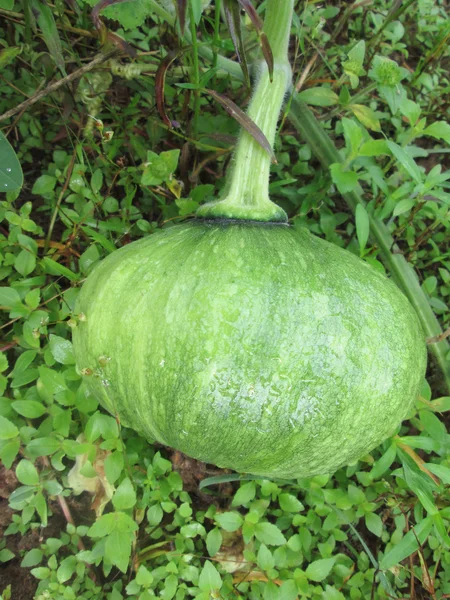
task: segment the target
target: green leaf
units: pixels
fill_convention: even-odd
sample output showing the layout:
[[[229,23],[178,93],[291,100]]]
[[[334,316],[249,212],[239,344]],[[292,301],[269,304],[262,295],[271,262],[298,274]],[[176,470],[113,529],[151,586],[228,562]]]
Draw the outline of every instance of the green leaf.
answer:
[[[371,140],[363,143],[359,150],[359,156],[367,156],[372,157],[384,155],[389,155],[389,149],[385,140]]]
[[[298,590],[295,581],[291,579],[283,582],[279,589],[280,595],[281,600],[297,600],[298,596]]]
[[[50,334],[50,350],[55,360],[60,363],[66,365],[74,364],[75,361],[72,344],[70,341],[56,335]]]
[[[23,184],[23,173],[18,159],[12,147],[2,132],[0,130],[0,192],[7,192],[20,190]]]
[[[356,208],[356,212],[355,216],[357,237],[359,243],[360,253],[362,254],[366,246],[369,237],[370,229],[370,222],[368,214],[365,208],[362,204],[358,204]]]
[[[428,516],[412,529],[396,544],[392,548],[383,558],[380,563],[380,569],[387,570],[399,563],[418,550],[419,544],[417,543],[423,544],[428,536],[433,526],[433,521],[431,516]]]
[[[43,174],[36,180],[33,186],[32,190],[32,194],[44,196],[51,195],[54,189],[57,182],[56,177],[47,174]]]
[[[19,451],[20,447],[20,439],[15,439],[15,440],[8,442],[1,446],[0,453],[0,459],[3,463],[4,466],[8,469],[10,469]],[[1,429],[1,422],[0,427]]]
[[[152,574],[150,572],[144,565],[140,565],[140,566],[136,575],[136,582],[141,586],[148,587],[146,588],[150,587],[154,579]]]
[[[96,245],[92,244],[81,256],[79,262],[80,268],[83,273],[87,274],[93,265],[99,260],[100,256],[99,252]]]
[[[274,558],[271,552],[265,544],[261,544],[257,556],[257,564],[263,571],[267,571],[274,568],[275,563]]]
[[[45,579],[49,577],[51,573],[50,569],[47,567],[38,567],[31,570],[31,574],[36,578],[41,580]]]
[[[5,563],[11,560],[15,557],[14,553],[8,549],[4,549],[0,550],[0,563]]]
[[[144,185],[155,186],[171,180],[173,174],[177,169],[180,152],[180,150],[172,150],[163,152],[159,155],[151,151],[148,151],[147,156],[147,161],[144,165],[144,170],[142,175],[141,184]]]
[[[344,135],[346,142],[346,146],[350,153],[350,157],[353,158],[357,156],[363,141],[363,132],[361,128],[354,120],[346,118],[342,118],[342,126],[344,131]]]
[[[244,484],[240,486],[235,495],[232,502],[232,506],[238,506],[247,504],[253,500],[255,496],[256,492],[256,485],[254,481],[249,482]]]
[[[105,546],[105,556],[106,560],[117,566],[123,573],[127,572],[131,555],[131,553],[133,538],[129,534],[125,534],[118,530],[114,530],[111,534],[107,536]]]
[[[427,463],[426,466],[430,472],[437,476],[445,485],[450,485],[450,468],[443,465],[432,463]]]
[[[388,141],[387,144],[389,148],[393,155],[402,166],[416,183],[422,183],[422,175],[420,170],[418,166],[408,153],[401,147],[393,141]]]
[[[383,529],[383,524],[381,519],[379,515],[375,513],[367,513],[365,516],[365,522],[368,530],[378,537],[382,537],[381,536]]]
[[[18,436],[19,432],[16,426],[10,421],[4,417],[0,415],[0,440],[8,440],[14,438]]]
[[[209,561],[205,561],[205,563],[199,577],[199,581],[198,585],[201,590],[207,592],[212,592],[216,590],[220,590],[222,586],[222,581],[219,573],[213,564]]]
[[[39,378],[37,385],[38,392],[41,397],[51,399],[54,394],[66,390],[66,386],[63,374],[47,367],[42,366],[38,368]]]
[[[130,479],[126,477],[120,484],[113,496],[112,502],[116,510],[124,510],[132,508],[136,503],[136,494],[133,486]]]
[[[0,290],[0,306],[3,306],[9,308],[21,303],[20,297],[18,293],[15,289],[8,287],[2,287]]]
[[[160,504],[156,504],[148,508],[147,515],[147,519],[150,525],[153,526],[157,526],[162,521],[163,517],[163,512],[162,508]]]
[[[302,91],[298,94],[298,98],[307,104],[315,106],[326,107],[337,105],[339,103],[339,99],[338,95],[329,88],[323,87],[318,87],[316,88],[310,88],[306,90]]]
[[[393,212],[393,216],[395,217],[408,211],[415,206],[416,202],[416,200],[411,198],[407,198],[400,200],[395,206]]]
[[[290,494],[284,493],[278,497],[279,504],[282,510],[286,512],[294,513],[299,512],[304,510],[303,504],[294,496]]]
[[[395,444],[391,444],[388,449],[381,458],[377,460],[375,464],[370,473],[370,474],[373,479],[377,479],[380,477],[390,468],[396,457],[397,448]]]
[[[49,258],[46,257],[41,260],[41,265],[45,272],[52,275],[61,276],[65,277],[71,281],[77,281],[80,277],[74,273],[64,266]]]
[[[78,562],[76,556],[68,556],[61,561],[60,565],[57,570],[57,578],[59,583],[64,583],[72,577],[75,572]]]
[[[439,140],[443,140],[450,145],[450,124],[445,121],[436,121],[430,125],[423,131],[423,135],[429,136]]]
[[[220,549],[222,542],[222,535],[219,529],[215,528],[208,532],[206,539],[206,545],[208,552],[209,556],[214,557]]]
[[[26,250],[22,250],[17,256],[14,263],[15,269],[24,277],[31,273],[34,269],[36,265],[36,258],[30,251]]]
[[[39,484],[39,475],[35,466],[28,460],[24,459],[19,462],[16,468],[16,474],[17,478],[22,484],[30,486],[34,486]]]
[[[344,194],[351,191],[355,189],[358,183],[358,173],[352,171],[346,170],[345,166],[341,163],[335,163],[330,166],[330,170],[333,182],[335,183],[339,191]]]
[[[29,400],[29,401],[23,400],[25,401],[15,401],[10,404],[16,412],[22,416],[32,419],[40,417],[47,412],[46,407],[40,403],[36,401]]]
[[[215,521],[220,527],[226,531],[230,532],[234,532],[242,526],[243,522],[243,518],[239,513],[235,512],[226,512],[224,513],[217,513],[215,516]]]
[[[282,545],[286,543],[286,539],[283,534],[277,526],[270,523],[265,522],[261,523],[257,523],[255,526],[255,535],[258,541],[267,545]]]
[[[43,553],[41,549],[37,548],[33,548],[25,554],[20,566],[23,568],[28,567],[33,567],[37,565],[42,561],[43,557]]]
[[[115,529],[116,525],[116,513],[109,513],[104,515],[99,518],[96,521],[90,528],[87,533],[88,536],[94,538],[101,538],[106,536],[110,534]]]
[[[111,484],[114,484],[120,476],[124,466],[123,452],[115,451],[107,456],[104,463],[105,473],[108,480]]]
[[[306,576],[311,580],[316,582],[320,582],[324,580],[329,574],[335,563],[335,558],[326,558],[317,560],[309,564],[305,572]]]
[[[371,130],[377,132],[381,131],[381,127],[380,122],[375,113],[371,108],[364,105],[356,104],[350,104],[349,107],[358,120],[366,127]]]
[[[60,449],[61,444],[56,438],[50,437],[43,437],[32,440],[27,444],[26,448],[28,454],[34,458],[51,455]]]

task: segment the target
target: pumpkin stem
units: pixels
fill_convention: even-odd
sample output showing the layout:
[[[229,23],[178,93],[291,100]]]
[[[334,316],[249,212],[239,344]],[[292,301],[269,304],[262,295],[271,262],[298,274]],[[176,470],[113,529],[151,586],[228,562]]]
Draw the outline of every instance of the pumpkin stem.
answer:
[[[245,130],[243,129],[235,152],[232,165],[227,175],[227,179],[223,195],[218,201],[203,205],[197,212],[197,217],[214,219],[219,218],[250,220],[266,222],[287,222],[287,216],[283,209],[272,202],[269,197],[269,187],[271,160],[269,153]],[[248,110],[248,115],[261,130],[273,148],[277,130],[277,126],[286,93],[290,88],[292,80],[292,72],[288,56],[288,50],[291,28],[294,0],[268,0],[264,28],[272,50],[274,61],[273,78],[272,82],[266,61],[260,63],[252,100]]]

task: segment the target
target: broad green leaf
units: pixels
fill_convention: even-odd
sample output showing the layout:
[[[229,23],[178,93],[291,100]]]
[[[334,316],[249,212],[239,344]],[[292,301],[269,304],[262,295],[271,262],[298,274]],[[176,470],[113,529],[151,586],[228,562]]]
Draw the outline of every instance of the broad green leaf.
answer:
[[[127,572],[129,565],[133,540],[133,536],[130,534],[121,532],[117,529],[107,536],[105,546],[105,556],[106,560],[117,566],[123,573]]]
[[[393,546],[391,550],[384,556],[380,563],[380,569],[387,570],[391,568],[402,561],[413,553],[417,551],[418,547],[418,543],[423,544],[428,536],[433,526],[433,521],[431,516],[428,516],[412,529],[402,538],[400,542]]]
[[[339,163],[335,163],[330,166],[330,170],[333,182],[334,182],[340,192],[344,194],[351,191],[355,189],[358,184],[358,173],[350,170],[346,170],[343,164]]]
[[[74,364],[75,361],[72,344],[69,340],[63,338],[56,335],[51,334],[49,340],[50,338],[50,350],[55,360],[60,363],[66,365]]]
[[[226,531],[230,532],[234,532],[242,526],[243,522],[243,518],[239,513],[235,512],[226,512],[224,513],[219,513],[215,515],[215,521],[220,527]]]
[[[263,571],[267,571],[273,568],[275,564],[274,558],[271,552],[265,544],[261,544],[257,556],[257,564]]]
[[[304,510],[303,504],[294,496],[286,493],[282,493],[278,498],[279,504],[282,510],[286,512],[293,513],[300,512]]]
[[[14,263],[15,269],[24,277],[30,274],[34,269],[36,265],[36,259],[35,255],[28,250],[23,249],[17,256]]]
[[[61,442],[55,438],[51,437],[43,437],[34,439],[29,442],[26,447],[28,454],[34,458],[42,456],[48,456],[54,453],[59,450],[61,446]]]
[[[329,88],[323,87],[319,87],[315,88],[311,88],[302,91],[298,94],[298,98],[307,104],[315,106],[326,107],[337,105],[339,102],[339,97],[334,91]]]
[[[358,204],[356,208],[356,212],[355,216],[357,237],[359,243],[360,253],[362,254],[367,244],[369,236],[370,230],[370,222],[368,214],[365,208],[362,204]]]
[[[254,499],[256,492],[256,486],[255,482],[251,481],[240,486],[235,495],[232,502],[232,506],[237,506],[244,505],[250,502]]]
[[[436,121],[427,127],[423,132],[423,134],[434,138],[439,140],[443,139],[446,143],[450,144],[450,124],[445,121]]]
[[[365,522],[368,530],[378,537],[382,537],[381,536],[383,529],[383,524],[381,519],[379,515],[375,513],[367,513],[365,516]]]
[[[136,503],[136,493],[130,479],[126,477],[120,484],[113,496],[112,502],[116,510],[124,510],[132,508]]]
[[[162,508],[160,504],[156,504],[148,508],[147,515],[147,519],[150,525],[153,526],[157,526],[162,520],[163,516],[163,512]]]
[[[0,415],[0,440],[8,440],[14,438],[18,436],[19,432],[16,426],[10,421],[4,417]]]
[[[329,574],[335,563],[335,558],[318,559],[309,564],[305,572],[306,576],[311,580],[317,582],[323,581]]]
[[[395,205],[393,212],[394,217],[404,213],[410,210],[415,206],[416,202],[416,200],[411,198],[405,198],[401,200]]]
[[[43,553],[41,549],[37,548],[33,548],[25,554],[20,566],[24,568],[27,567],[33,567],[37,565],[41,562],[43,557]]]
[[[377,132],[381,131],[381,127],[380,122],[375,113],[371,108],[364,105],[356,104],[350,104],[349,107],[358,120],[366,127],[371,130]]]
[[[209,556],[214,557],[220,549],[222,542],[222,534],[218,528],[215,528],[208,532],[206,539],[206,544]]]
[[[57,570],[57,578],[59,583],[64,583],[72,577],[75,572],[78,562],[76,556],[68,556],[61,561],[60,565]]]
[[[32,190],[32,194],[44,196],[52,195],[54,189],[57,182],[57,178],[53,176],[47,174],[43,174],[36,180],[33,186]]]
[[[15,439],[11,441],[1,445],[0,454],[0,459],[5,467],[8,469],[10,469],[13,463],[16,458],[20,448],[20,439]],[[0,427],[1,429],[1,422]]]
[[[270,523],[264,522],[262,523],[257,523],[255,526],[255,535],[258,540],[262,543],[268,545],[273,545],[280,546],[286,543],[286,538],[277,526]]]
[[[107,456],[104,463],[105,473],[108,480],[111,484],[114,484],[120,476],[124,466],[123,452],[115,451]]]
[[[363,143],[359,150],[359,155],[362,156],[372,156],[372,157],[384,155],[389,155],[389,149],[385,140],[371,140]]]
[[[0,307],[3,306],[9,308],[22,302],[18,293],[15,289],[8,287],[0,288]]]
[[[352,158],[356,157],[358,155],[360,146],[362,145],[363,139],[363,132],[361,128],[354,120],[346,118],[342,118],[342,125],[346,142],[346,146],[349,151]]]
[[[199,581],[198,585],[201,590],[207,592],[211,592],[215,590],[219,590],[222,586],[222,581],[219,573],[213,564],[209,561],[205,561],[205,563],[199,577]]]
[[[33,463],[28,460],[24,459],[19,462],[16,468],[16,475],[18,480],[23,484],[29,486],[39,485],[39,476],[36,468]]]
[[[0,192],[18,191],[23,185],[23,173],[18,159],[12,147],[2,132],[0,130]]]
[[[283,582],[279,589],[280,595],[281,600],[297,600],[298,594],[297,586],[294,580],[291,579]]]
[[[104,515],[99,518],[96,521],[89,529],[87,533],[88,536],[94,538],[101,538],[106,536],[110,534],[115,529],[116,525],[116,513],[109,513]]]
[[[30,400],[24,400],[22,401],[14,401],[11,405],[16,412],[21,415],[27,418],[34,419],[40,417],[47,412],[46,407],[40,403],[36,401]]]

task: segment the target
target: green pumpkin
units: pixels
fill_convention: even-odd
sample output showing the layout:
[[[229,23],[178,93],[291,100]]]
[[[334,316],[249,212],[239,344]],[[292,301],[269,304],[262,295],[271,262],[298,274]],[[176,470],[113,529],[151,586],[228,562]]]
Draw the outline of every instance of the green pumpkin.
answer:
[[[203,461],[234,470],[269,477],[294,478],[332,472],[367,453],[393,433],[416,400],[426,364],[426,343],[416,314],[398,287],[357,257],[304,231],[280,224],[197,220],[164,230],[118,250],[96,267],[83,286],[76,310],[85,316],[74,331],[74,345],[77,363],[89,388],[108,411],[119,416],[122,423],[153,439]]]

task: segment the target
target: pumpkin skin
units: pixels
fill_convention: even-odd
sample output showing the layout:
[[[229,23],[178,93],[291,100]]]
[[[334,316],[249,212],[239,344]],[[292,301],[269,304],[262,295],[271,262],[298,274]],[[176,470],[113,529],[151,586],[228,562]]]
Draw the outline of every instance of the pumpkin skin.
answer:
[[[416,400],[426,364],[426,342],[417,315],[397,286],[356,256],[308,233],[285,225],[197,220],[159,232],[115,251],[92,271],[80,292],[76,311],[85,315],[73,332],[76,361],[90,390],[106,409],[143,435],[200,460],[237,471],[270,477],[293,478],[329,473],[360,458],[392,434]]]

